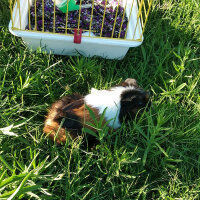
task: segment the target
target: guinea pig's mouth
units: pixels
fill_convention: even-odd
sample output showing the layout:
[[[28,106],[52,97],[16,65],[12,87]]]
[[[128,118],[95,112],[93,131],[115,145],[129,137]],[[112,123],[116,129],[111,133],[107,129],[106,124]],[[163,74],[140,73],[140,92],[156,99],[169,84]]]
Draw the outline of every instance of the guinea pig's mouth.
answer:
[[[137,108],[133,109],[133,110],[132,114],[131,112],[132,116],[136,117],[137,116],[141,116],[143,112],[148,111],[149,111],[149,110],[151,106],[151,102],[149,101],[146,105],[145,107]]]
[[[147,111],[151,108],[152,104],[151,99],[149,99],[145,108]]]

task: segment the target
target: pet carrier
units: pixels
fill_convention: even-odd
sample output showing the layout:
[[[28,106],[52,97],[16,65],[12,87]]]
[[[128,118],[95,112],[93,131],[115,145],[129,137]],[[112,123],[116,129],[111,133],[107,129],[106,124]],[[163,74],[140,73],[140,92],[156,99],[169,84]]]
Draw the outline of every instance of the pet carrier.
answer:
[[[152,2],[152,0],[10,0],[10,5],[11,19],[9,25],[9,30],[13,35],[21,37],[29,48],[35,50],[40,47],[49,53],[64,55],[82,55],[90,57],[93,56],[99,56],[110,59],[122,59],[126,54],[129,48],[139,46],[143,40],[143,34],[150,10]]]

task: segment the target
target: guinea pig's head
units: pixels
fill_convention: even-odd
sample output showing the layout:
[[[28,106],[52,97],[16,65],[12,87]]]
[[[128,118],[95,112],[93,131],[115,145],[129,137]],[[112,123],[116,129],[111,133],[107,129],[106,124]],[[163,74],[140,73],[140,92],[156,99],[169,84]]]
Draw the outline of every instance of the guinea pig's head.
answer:
[[[122,92],[120,100],[121,108],[120,107],[119,119],[122,124],[123,120],[126,122],[133,119],[139,114],[145,110],[145,108],[149,108],[151,104],[150,100],[150,96],[149,92],[145,91],[137,85],[137,83],[135,79],[130,79],[130,78],[125,81],[121,84],[127,89]]]

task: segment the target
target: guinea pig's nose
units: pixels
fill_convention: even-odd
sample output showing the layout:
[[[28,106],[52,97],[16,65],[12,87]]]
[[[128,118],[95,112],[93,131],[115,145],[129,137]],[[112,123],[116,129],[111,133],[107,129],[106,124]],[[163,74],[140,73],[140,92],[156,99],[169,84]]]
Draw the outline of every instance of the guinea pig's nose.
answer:
[[[147,104],[147,107],[150,108],[151,106],[150,92],[148,91],[146,91],[145,96]]]
[[[147,101],[150,99],[150,92],[148,91],[145,92],[145,97]]]

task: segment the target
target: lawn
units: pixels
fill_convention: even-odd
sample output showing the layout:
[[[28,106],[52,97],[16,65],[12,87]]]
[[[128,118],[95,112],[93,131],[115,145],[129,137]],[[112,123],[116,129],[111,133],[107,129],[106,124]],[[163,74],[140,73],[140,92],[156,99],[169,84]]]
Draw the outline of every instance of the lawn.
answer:
[[[136,48],[131,48],[123,60],[108,60],[100,58],[73,57],[49,55],[38,50],[37,52],[32,52],[27,49],[22,40],[10,34],[8,30],[8,25],[10,17],[8,0],[0,0],[0,129],[0,199],[82,199],[90,200],[111,199],[150,199],[187,200],[200,199],[200,27],[199,0],[167,0],[153,1],[152,8],[144,35],[145,39],[142,45]],[[152,99],[152,108],[142,116],[134,120],[127,125],[123,125],[117,132],[110,132],[94,149],[89,149],[81,145],[83,140],[69,141],[64,146],[58,146],[44,136],[42,129],[47,108],[56,100],[63,96],[76,92],[87,94],[92,87],[99,89],[106,89],[129,77],[137,79],[139,84],[146,89],[150,90]]]

